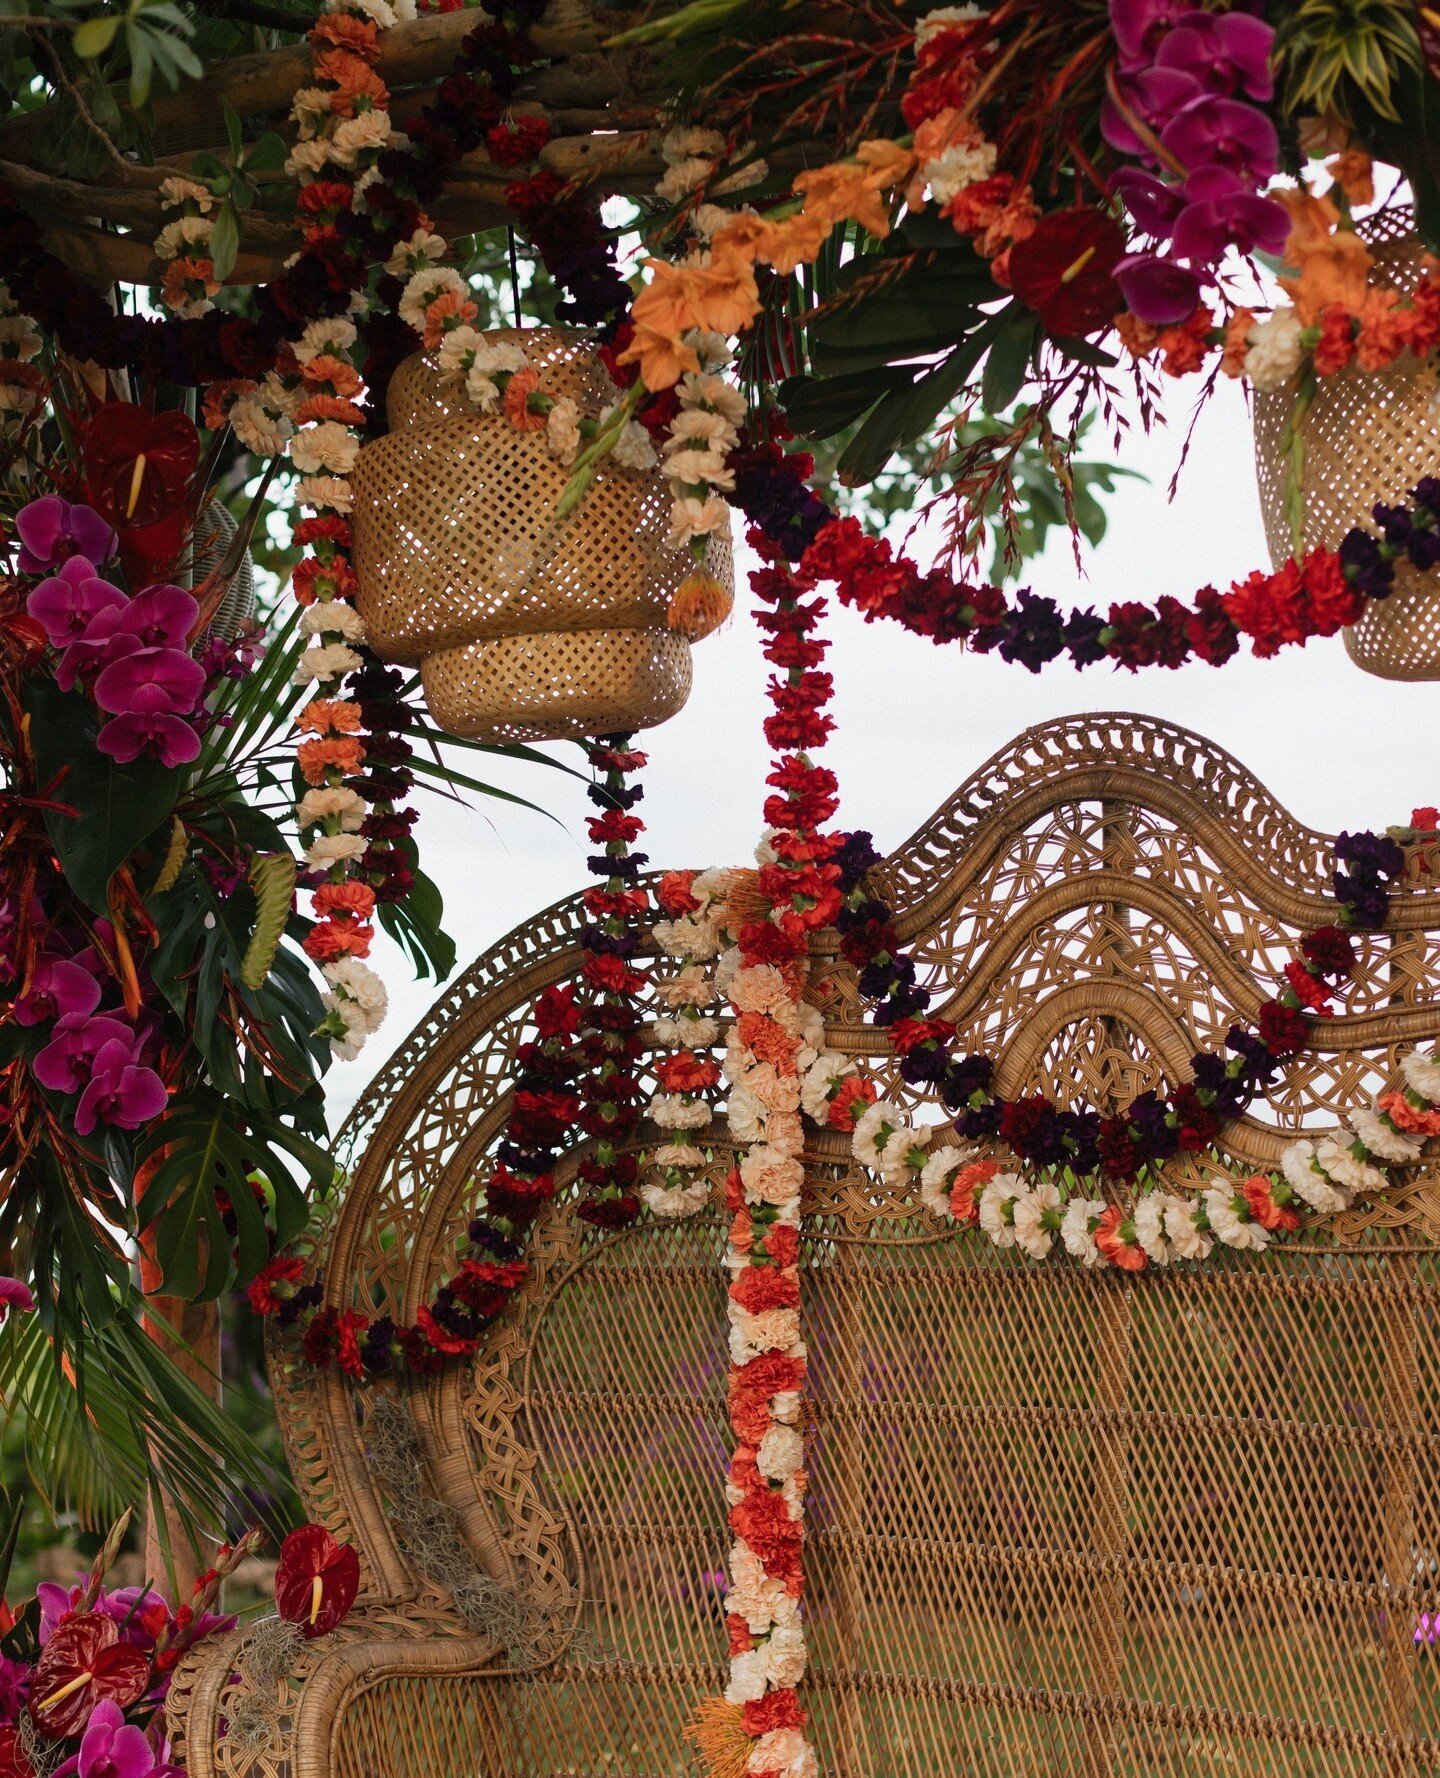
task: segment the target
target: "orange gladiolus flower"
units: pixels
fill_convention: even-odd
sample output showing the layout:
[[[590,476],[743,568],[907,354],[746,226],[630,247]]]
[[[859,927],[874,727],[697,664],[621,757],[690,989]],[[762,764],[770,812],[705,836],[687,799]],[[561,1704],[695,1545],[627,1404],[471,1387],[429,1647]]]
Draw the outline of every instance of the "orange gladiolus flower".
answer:
[[[1285,255],[1287,268],[1294,268],[1294,275],[1278,279],[1294,303],[1303,325],[1317,325],[1324,309],[1332,303],[1341,303],[1350,313],[1358,313],[1364,307],[1372,258],[1367,244],[1353,230],[1340,227],[1340,210],[1327,198],[1318,198],[1303,190],[1287,190],[1275,194],[1291,213],[1292,228]]]
[[[783,276],[789,275],[799,264],[814,262],[834,225],[822,216],[802,212],[771,226],[771,234],[759,257]]]
[[[370,63],[378,56],[379,35],[377,25],[350,13],[323,13],[309,31],[308,38],[313,47],[324,53],[320,46],[331,46],[348,50]]]
[[[683,344],[679,337],[653,328],[637,326],[630,344],[620,356],[618,362],[638,365],[645,388],[657,393],[673,386],[685,373],[699,371],[699,360],[693,348]],[[636,301],[637,307],[645,296],[643,291]]]
[[[1373,164],[1370,155],[1362,149],[1350,148],[1326,161],[1326,168],[1351,205],[1368,206],[1374,202]]]

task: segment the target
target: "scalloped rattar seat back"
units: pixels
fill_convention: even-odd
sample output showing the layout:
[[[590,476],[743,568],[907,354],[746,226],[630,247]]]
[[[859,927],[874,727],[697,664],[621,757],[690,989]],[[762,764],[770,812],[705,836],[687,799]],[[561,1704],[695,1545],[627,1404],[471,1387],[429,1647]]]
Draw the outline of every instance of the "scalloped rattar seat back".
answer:
[[[1181,1778],[1417,1778],[1440,1765],[1440,1656],[1416,1630],[1440,1605],[1440,1188],[1426,1171],[1282,1250],[1132,1276],[1029,1261],[938,1225],[855,1168],[838,1137],[819,1137],[809,1162],[803,1305],[811,1363],[808,1705],[826,1778]],[[408,1553],[366,1449],[365,1410],[344,1380],[275,1349],[272,1375],[292,1464],[309,1513],[361,1549],[363,1603],[269,1700],[268,1739],[223,1733],[243,1685],[224,1646],[180,1672],[172,1712],[191,1772],[203,1778],[676,1778],[697,1769],[681,1731],[698,1701],[722,1689],[726,1337],[720,1212],[604,1237],[576,1222],[563,1192],[535,1233],[533,1279],[478,1361],[405,1395],[427,1495],[450,1505],[497,1615],[470,1614]],[[922,970],[967,1043],[998,1057],[998,1088],[1113,1107],[1169,1077],[1256,1010],[1300,932],[1330,920],[1329,837],[1301,828],[1223,752],[1168,724],[1119,717],[1072,719],[1031,731],[983,770],[879,872]],[[503,1120],[508,1062],[536,992],[578,969],[578,898],[514,933],[449,990],[376,1081],[348,1129],[353,1174],[321,1246],[331,1301],[374,1301],[409,1319],[443,1274]],[[1224,1133],[1230,1160],[1269,1167],[1297,1125],[1326,1124],[1395,1075],[1398,1054],[1440,1034],[1440,889],[1418,879],[1394,898],[1389,932],[1363,940],[1355,988],[1261,1113]],[[833,1044],[884,1059],[847,967],[827,954],[815,972]]]

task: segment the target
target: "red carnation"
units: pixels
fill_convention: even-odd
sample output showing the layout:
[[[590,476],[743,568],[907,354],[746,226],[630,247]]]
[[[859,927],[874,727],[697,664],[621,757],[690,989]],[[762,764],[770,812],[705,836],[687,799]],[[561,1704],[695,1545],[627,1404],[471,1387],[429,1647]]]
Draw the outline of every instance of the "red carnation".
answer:
[[[1310,1037],[1309,1020],[1298,1010],[1271,999],[1261,1006],[1258,1021],[1258,1033],[1261,1041],[1277,1060],[1285,1060],[1307,1048]]]
[[[1268,1230],[1291,1232],[1299,1228],[1299,1215],[1294,1209],[1276,1202],[1274,1191],[1274,1181],[1266,1174],[1255,1174],[1242,1183],[1240,1190],[1254,1220]]]
[[[1289,986],[1303,1006],[1316,1013],[1329,1013],[1329,989],[1302,961],[1292,959],[1284,968],[1284,976]]]
[[[1311,931],[1302,938],[1301,947],[1304,956],[1321,975],[1338,979],[1348,977],[1355,967],[1355,949],[1352,937],[1342,929],[1331,924]]]
[[[830,1127],[847,1133],[851,1131],[868,1106],[876,1101],[879,1090],[869,1077],[849,1076],[843,1080],[829,1105],[827,1120]]]
[[[742,1726],[747,1734],[757,1739],[767,1733],[781,1729],[802,1729],[807,1719],[794,1688],[783,1688],[768,1693],[762,1698],[745,1703],[742,1708]]]
[[[282,1296],[275,1291],[276,1284],[298,1285],[304,1271],[304,1261],[297,1256],[276,1256],[260,1271],[247,1287],[247,1296],[252,1310],[259,1315],[275,1314],[292,1293],[287,1289]]]
[[[325,1527],[309,1523],[290,1533],[282,1544],[274,1581],[277,1611],[282,1619],[297,1626],[307,1640],[334,1630],[348,1613],[359,1590],[360,1570],[358,1554],[353,1546],[339,1543]]]

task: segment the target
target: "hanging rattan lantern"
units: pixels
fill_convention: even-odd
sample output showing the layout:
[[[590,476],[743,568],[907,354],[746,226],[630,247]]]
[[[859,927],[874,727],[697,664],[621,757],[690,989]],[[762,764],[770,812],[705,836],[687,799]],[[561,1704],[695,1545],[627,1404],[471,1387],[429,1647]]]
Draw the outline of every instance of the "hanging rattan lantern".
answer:
[[[543,432],[519,431],[501,414],[476,413],[457,382],[443,377],[432,360],[417,354],[398,367],[388,395],[389,434],[363,447],[353,471],[357,603],[374,650],[386,660],[420,667],[427,704],[438,726],[463,737],[493,741],[554,739],[654,727],[682,709],[691,685],[690,641],[667,625],[669,601],[695,566],[692,555],[667,543],[671,495],[657,469],[635,471],[604,462],[579,509],[562,522],[554,514],[570,472],[549,452]],[[521,344],[545,391],[595,416],[620,397],[586,336],[556,328],[492,331],[487,340]],[[728,535],[713,542],[706,567],[726,588],[734,581]]]
[[[1377,502],[1399,502],[1422,477],[1440,473],[1440,373],[1408,352],[1379,373],[1350,368],[1323,379],[1301,425],[1304,449],[1304,547],[1335,547],[1356,524],[1376,531],[1372,513]],[[1397,562],[1395,590],[1382,601],[1371,602],[1356,625],[1344,632],[1347,652],[1363,670],[1390,680],[1440,679],[1440,576]],[[1261,504],[1270,554],[1277,567],[1292,555],[1292,532],[1285,506],[1288,431],[1294,400],[1294,386],[1254,393],[1254,428]],[[1394,210],[1360,225],[1373,251],[1375,280],[1409,294],[1422,269],[1422,250],[1408,210]]]

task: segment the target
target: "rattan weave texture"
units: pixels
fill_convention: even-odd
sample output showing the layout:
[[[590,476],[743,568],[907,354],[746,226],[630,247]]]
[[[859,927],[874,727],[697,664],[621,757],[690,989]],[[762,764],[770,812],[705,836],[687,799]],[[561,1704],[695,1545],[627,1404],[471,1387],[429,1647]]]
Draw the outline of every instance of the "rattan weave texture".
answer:
[[[583,503],[564,521],[553,516],[570,474],[547,447],[544,431],[519,431],[505,417],[474,412],[431,360],[417,354],[397,370],[389,395],[390,433],[364,447],[354,468],[356,597],[372,646],[386,659],[422,665],[426,694],[437,723],[462,735],[500,740],[553,738],[656,725],[681,709],[691,687],[688,645],[666,626],[668,602],[695,565],[692,556],[667,542],[671,497],[661,474],[602,465]],[[558,329],[495,330],[486,341],[520,344],[542,377],[541,388],[595,416],[620,397],[585,335]],[[728,535],[712,544],[706,566],[726,586],[734,579]]]
[[[808,1158],[803,1300],[811,1362],[811,1706],[823,1770],[832,1778],[1100,1778],[1419,1778],[1440,1763],[1440,1680],[1416,1616],[1440,1609],[1440,1182],[1423,1168],[1386,1197],[1269,1256],[1223,1255],[1202,1270],[1090,1275],[1064,1260],[1040,1266],[939,1228],[848,1160],[840,1137],[817,1135]],[[533,1281],[471,1370],[414,1387],[407,1398],[435,1494],[455,1507],[477,1564],[572,1629],[532,1671],[515,1673],[403,1559],[368,1469],[354,1395],[277,1347],[272,1375],[305,1509],[362,1548],[365,1602],[331,1647],[311,1649],[275,1750],[241,1762],[217,1732],[232,1678],[223,1648],[181,1671],[174,1714],[191,1773],[200,1778],[670,1778],[693,1771],[679,1733],[695,1702],[721,1685],[726,1376],[721,1145],[713,1213],[603,1238],[578,1223],[565,1188],[535,1234]],[[1298,825],[1218,748],[1150,719],[1083,717],[1032,730],[975,776],[881,871],[929,980],[968,1043],[995,1052],[1006,1092],[1035,1087],[1110,1107],[1174,1069],[1254,1006],[1301,930],[1325,916],[1326,837]],[[453,986],[378,1077],[347,1128],[348,1184],[319,1252],[333,1298],[413,1314],[447,1267],[505,1116],[507,1067],[535,992],[579,969],[577,901],[515,932]],[[1419,874],[1396,897],[1390,932],[1363,939],[1356,991],[1267,1113],[1228,1128],[1221,1147],[1238,1163],[1270,1161],[1286,1128],[1319,1124],[1393,1076],[1402,1049],[1440,1034],[1440,886]],[[847,967],[822,957],[817,982],[835,1046],[882,1055]],[[916,1095],[881,1064],[884,1089],[913,1105]]]
[[[1304,421],[1305,547],[1335,547],[1356,524],[1375,531],[1372,510],[1377,502],[1396,503],[1423,477],[1440,471],[1440,376],[1432,360],[1422,365],[1408,351],[1388,370],[1367,373],[1353,367],[1322,380]],[[1383,601],[1372,602],[1345,638],[1350,657],[1364,670],[1392,680],[1420,680],[1440,677],[1440,579],[1405,562],[1398,566],[1395,591]],[[1285,436],[1294,397],[1293,386],[1254,394],[1257,469],[1268,547],[1276,567],[1292,555],[1291,529],[1284,510]],[[1408,210],[1397,208],[1359,226],[1372,242],[1378,282],[1408,293],[1422,269],[1422,250]]]

